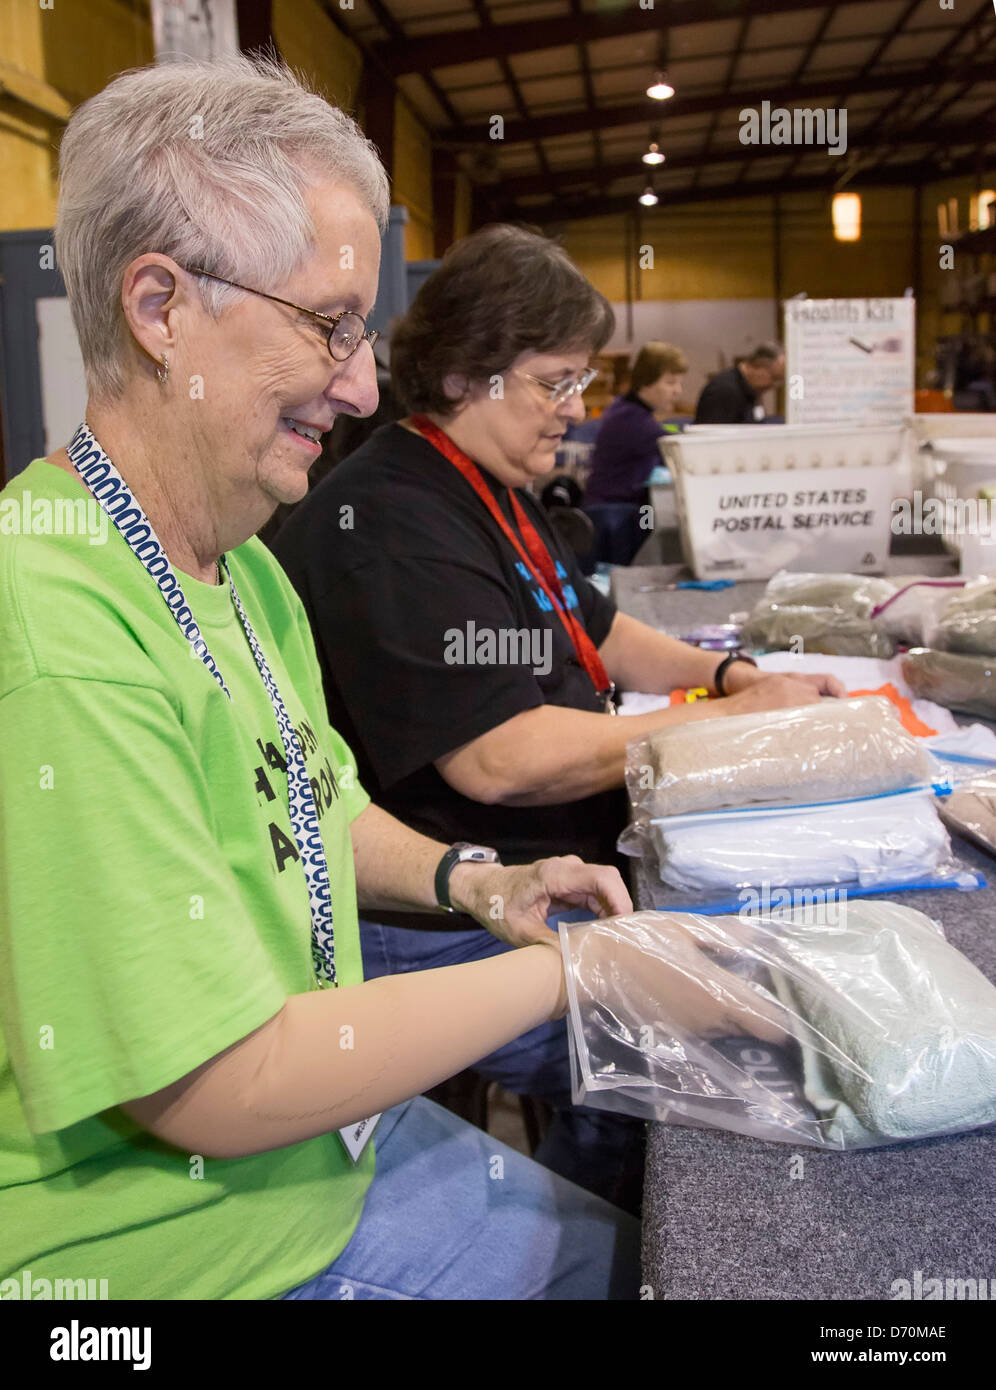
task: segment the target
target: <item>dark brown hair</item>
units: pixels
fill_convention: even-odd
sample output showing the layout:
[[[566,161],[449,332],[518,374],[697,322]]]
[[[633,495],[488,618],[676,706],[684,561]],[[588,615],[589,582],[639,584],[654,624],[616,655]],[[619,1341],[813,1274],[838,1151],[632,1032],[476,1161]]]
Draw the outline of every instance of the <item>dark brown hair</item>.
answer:
[[[637,391],[653,384],[665,373],[680,375],[688,371],[688,362],[683,352],[675,346],[662,342],[649,342],[641,348],[634,362],[630,380],[630,391]]]
[[[395,392],[408,410],[450,414],[458,403],[445,395],[443,381],[450,373],[464,374],[473,385],[505,372],[522,352],[543,353],[584,349],[597,354],[609,339],[614,327],[614,314],[608,302],[586,279],[560,246],[535,231],[507,224],[493,224],[455,243],[445,254],[441,267],[423,283],[406,314],[392,327],[390,351],[392,380]]]
[[[776,342],[771,341],[758,344],[753,349],[743,356],[741,360],[753,365],[766,365],[772,363],[785,355],[783,346]]]

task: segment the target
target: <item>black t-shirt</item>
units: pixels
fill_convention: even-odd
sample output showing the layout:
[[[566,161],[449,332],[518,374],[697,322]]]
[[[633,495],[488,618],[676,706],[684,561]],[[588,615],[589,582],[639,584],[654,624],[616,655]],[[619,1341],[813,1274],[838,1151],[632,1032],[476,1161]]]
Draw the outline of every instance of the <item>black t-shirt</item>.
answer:
[[[356,756],[362,780],[374,801],[415,829],[447,843],[463,840],[494,846],[505,863],[527,862],[553,854],[575,853],[593,862],[619,863],[614,843],[625,821],[626,805],[622,789],[563,804],[526,808],[482,804],[458,794],[437,772],[434,761],[524,711],[547,704],[599,713],[603,706],[559,618],[476,493],[453,465],[423,438],[395,423],[382,428],[330,473],[294,511],[272,545],[302,599],[313,628],[332,725],[347,739]],[[521,490],[516,495],[555,560],[566,598],[598,648],[609,633],[616,607],[587,581],[534,498]],[[425,927],[475,925],[467,918],[369,911],[363,914],[374,920]],[[514,528],[508,490],[482,469],[482,475]]]
[[[758,416],[758,397],[743,376],[738,367],[734,366],[719,373],[706,384],[698,400],[695,423],[726,424],[753,423],[763,418],[763,406]]]

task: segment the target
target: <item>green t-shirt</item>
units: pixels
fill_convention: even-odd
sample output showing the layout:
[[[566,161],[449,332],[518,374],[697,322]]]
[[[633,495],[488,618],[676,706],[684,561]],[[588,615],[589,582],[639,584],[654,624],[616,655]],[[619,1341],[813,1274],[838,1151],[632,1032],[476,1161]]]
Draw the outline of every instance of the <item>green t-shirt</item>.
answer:
[[[312,964],[309,895],[291,829],[280,730],[227,588],[181,576],[185,594],[229,689],[231,702],[192,652],[151,579],[112,524],[99,534],[95,505],[78,480],[39,458],[0,492],[0,1296],[15,1296],[4,1278],[106,1279],[109,1298],[274,1298],[320,1271],[339,1255],[356,1227],[375,1165],[372,1144],[355,1167],[334,1133],[279,1150],[235,1160],[201,1159],[171,1148],[140,1129],[118,1106],[177,1080],[275,1016],[288,996],[318,987]],[[259,540],[250,540],[227,557],[236,586],[305,751],[328,861],[339,982],[346,986],[363,980],[349,824],[368,804],[349,750],[327,723],[320,674],[304,610],[279,566]]]

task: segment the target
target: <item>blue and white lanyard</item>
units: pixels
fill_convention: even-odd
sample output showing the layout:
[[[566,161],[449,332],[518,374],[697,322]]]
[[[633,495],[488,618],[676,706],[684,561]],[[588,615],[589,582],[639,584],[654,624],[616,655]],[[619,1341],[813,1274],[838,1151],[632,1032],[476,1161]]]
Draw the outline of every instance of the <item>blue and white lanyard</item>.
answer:
[[[318,979],[336,985],[333,920],[328,870],[315,802],[301,746],[277,686],[237,592],[225,555],[219,558],[228,580],[232,598],[275,714],[286,753],[290,822],[308,884],[312,926],[312,955]],[[122,477],[85,423],[80,425],[66,450],[76,472],[155,582],[180,631],[230,701],[231,695],[186,600],[178,578],[148,519]]]

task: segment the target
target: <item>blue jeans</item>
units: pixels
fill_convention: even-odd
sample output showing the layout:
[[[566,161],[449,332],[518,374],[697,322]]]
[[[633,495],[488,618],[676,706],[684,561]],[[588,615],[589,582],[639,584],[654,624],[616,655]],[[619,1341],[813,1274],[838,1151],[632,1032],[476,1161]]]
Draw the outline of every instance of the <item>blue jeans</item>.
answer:
[[[374,1136],[378,1163],[358,1227],[343,1252],[325,1271],[283,1296],[293,1300],[635,1300],[640,1284],[640,1229],[637,1221],[606,1202],[565,1181],[422,1096],[386,1111]]]
[[[540,1025],[473,1064],[473,1070],[516,1094],[530,1094],[543,1099],[554,1109],[550,1127],[534,1155],[536,1161],[557,1174],[637,1216],[641,1207],[646,1127],[642,1120],[572,1104],[566,1022],[562,1020]],[[514,949],[482,929],[458,932],[412,930],[360,921],[360,936],[365,978],[436,968],[492,956]],[[574,910],[550,921],[589,917],[590,913]]]

